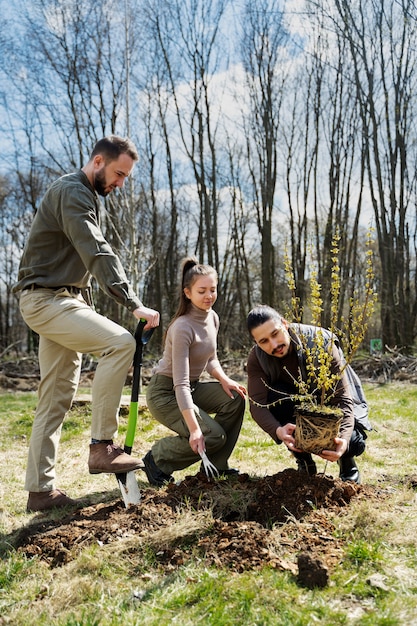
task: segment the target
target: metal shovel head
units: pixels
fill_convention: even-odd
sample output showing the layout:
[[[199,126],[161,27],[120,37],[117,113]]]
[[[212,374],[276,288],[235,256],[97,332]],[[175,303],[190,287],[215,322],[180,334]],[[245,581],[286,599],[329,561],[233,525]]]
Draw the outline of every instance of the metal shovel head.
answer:
[[[132,505],[137,505],[141,500],[141,494],[137,482],[135,472],[132,471],[125,474],[121,474],[117,476],[118,481],[120,489],[126,508]]]

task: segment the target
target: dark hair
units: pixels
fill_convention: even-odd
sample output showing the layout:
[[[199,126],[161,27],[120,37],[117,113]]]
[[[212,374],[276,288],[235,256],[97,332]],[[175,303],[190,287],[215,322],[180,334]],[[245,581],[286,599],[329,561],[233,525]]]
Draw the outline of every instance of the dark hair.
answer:
[[[121,154],[127,154],[134,161],[138,161],[139,156],[135,146],[131,140],[127,138],[123,138],[116,135],[111,135],[98,141],[95,145],[91,154],[90,161],[97,155],[103,156],[106,164],[113,161],[117,160]]]
[[[276,310],[271,307],[267,305],[258,305],[249,312],[247,319],[247,327],[250,334],[252,334],[252,330],[257,327],[270,320],[276,320],[283,328],[285,327],[284,323],[285,321],[283,317]]]
[[[179,290],[179,302],[177,310],[171,322],[188,312],[191,303],[184,293],[185,288],[191,289],[195,281],[201,276],[215,275],[217,281],[218,276],[217,271],[212,266],[208,265],[200,264],[195,257],[186,257],[181,264],[181,278]]]

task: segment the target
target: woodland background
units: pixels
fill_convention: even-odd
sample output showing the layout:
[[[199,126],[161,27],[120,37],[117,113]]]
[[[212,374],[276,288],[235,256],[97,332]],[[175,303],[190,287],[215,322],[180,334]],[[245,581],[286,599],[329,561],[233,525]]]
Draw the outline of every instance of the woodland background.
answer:
[[[130,136],[139,149],[140,161],[123,190],[104,200],[102,227],[107,239],[119,253],[129,277],[145,304],[163,312],[159,343],[176,304],[179,264],[184,255],[193,254],[219,271],[219,297],[216,307],[221,319],[220,344],[224,350],[240,350],[250,344],[245,328],[246,313],[260,301],[285,311],[289,298],[283,260],[286,249],[293,263],[299,300],[307,306],[309,270],[316,267],[325,302],[322,325],[329,319],[330,241],[339,228],[342,293],[340,316],[345,312],[350,298],[364,286],[366,261],[365,244],[368,230],[373,228],[374,279],[380,302],[366,338],[381,337],[383,345],[412,354],[416,338],[417,152],[417,8],[413,0],[248,0],[16,0],[12,6],[0,0],[4,22],[0,34],[0,334],[0,355],[31,350],[35,340],[19,317],[17,296],[12,293],[20,257],[33,216],[48,185],[57,177],[84,165],[96,140],[111,133]],[[134,324],[131,315],[94,288],[97,310],[127,326]]]

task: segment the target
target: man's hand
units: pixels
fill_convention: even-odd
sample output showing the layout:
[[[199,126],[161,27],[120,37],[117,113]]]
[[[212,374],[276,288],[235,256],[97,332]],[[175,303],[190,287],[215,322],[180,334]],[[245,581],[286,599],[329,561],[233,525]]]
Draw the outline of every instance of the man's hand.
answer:
[[[148,323],[144,326],[144,330],[148,330],[154,328],[158,326],[160,321],[160,315],[158,311],[143,306],[138,308],[133,311],[133,314],[138,320],[145,319]]]
[[[295,440],[294,435],[296,427],[295,424],[287,423],[286,425],[278,427],[276,430],[276,434],[278,438],[284,443],[291,452],[301,452],[303,451],[295,447]]]
[[[336,450],[332,451],[333,450],[324,450],[318,455],[322,458],[327,461],[334,462],[338,460],[345,452],[347,448],[347,444],[346,440],[337,437],[334,439],[336,446]]]

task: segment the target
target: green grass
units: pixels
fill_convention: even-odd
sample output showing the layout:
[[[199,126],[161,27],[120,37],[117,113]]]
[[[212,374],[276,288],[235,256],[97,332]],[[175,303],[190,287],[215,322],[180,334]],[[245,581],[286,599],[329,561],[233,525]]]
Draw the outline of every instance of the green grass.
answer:
[[[52,570],[40,560],[26,558],[9,546],[14,532],[37,518],[25,512],[27,494],[23,490],[28,440],[36,401],[35,393],[4,394],[0,396],[0,454],[1,476],[0,533],[0,624],[26,625],[29,621],[39,626],[170,626],[176,624],[214,626],[312,626],[317,623],[327,626],[412,626],[417,624],[417,497],[407,478],[417,473],[417,387],[402,384],[365,386],[375,431],[370,435],[366,452],[358,461],[364,482],[389,493],[389,497],[375,501],[352,502],[340,517],[333,519],[334,534],[344,540],[345,553],[331,573],[330,583],[326,588],[310,590],[300,587],[291,573],[266,567],[262,570],[239,573],[207,566],[197,561],[192,561],[170,573],[160,570],[152,544],[140,551],[121,540],[109,546],[89,545],[74,561]],[[58,465],[59,485],[75,497],[87,496],[92,503],[111,499],[115,492],[115,477],[103,475],[90,477],[87,468],[90,416],[88,405],[72,410],[64,425]],[[230,464],[255,476],[271,475],[293,464],[284,446],[276,446],[247,415]],[[168,432],[145,411],[140,412],[135,454],[145,453],[153,440]],[[126,426],[127,416],[122,416],[120,429],[121,439]],[[319,472],[325,469],[324,461],[318,460]],[[335,467],[327,466],[326,473],[336,472]]]

